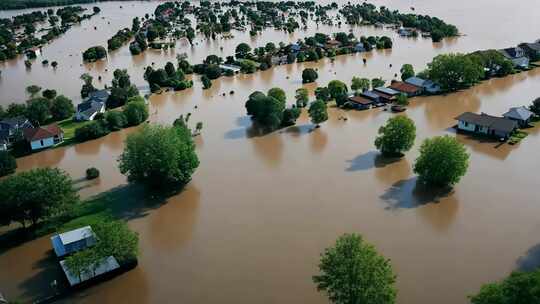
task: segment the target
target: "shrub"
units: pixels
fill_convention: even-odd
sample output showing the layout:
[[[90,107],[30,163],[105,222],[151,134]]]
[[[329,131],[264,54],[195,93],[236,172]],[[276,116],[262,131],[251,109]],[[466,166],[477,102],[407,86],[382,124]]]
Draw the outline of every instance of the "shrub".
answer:
[[[145,103],[143,97],[137,96],[130,99],[127,104],[123,109],[123,113],[126,117],[128,126],[133,126],[138,125],[143,122],[147,120],[149,115],[147,106]]]
[[[87,180],[91,180],[99,177],[100,176],[100,172],[97,168],[93,167],[86,169],[86,178]]]
[[[127,124],[127,119],[123,112],[111,110],[112,111],[108,111],[105,115],[105,119],[107,123],[108,128],[112,131],[116,131],[121,129],[125,127]]]
[[[75,129],[75,139],[80,142],[82,142],[93,139],[99,138],[108,134],[109,130],[104,120],[95,120],[81,127]]]
[[[0,177],[10,174],[14,173],[17,167],[17,164],[15,159],[9,152],[5,151],[0,151]]]

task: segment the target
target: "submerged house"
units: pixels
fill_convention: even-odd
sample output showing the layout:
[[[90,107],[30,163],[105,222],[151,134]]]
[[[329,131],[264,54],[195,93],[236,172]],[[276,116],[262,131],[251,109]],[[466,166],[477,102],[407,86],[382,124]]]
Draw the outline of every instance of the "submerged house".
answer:
[[[520,107],[513,107],[507,112],[503,114],[503,117],[512,120],[516,121],[519,125],[520,127],[524,127],[528,126],[530,122],[532,117],[534,117],[534,113],[522,106]]]
[[[55,123],[53,124],[41,127],[24,129],[23,132],[24,139],[29,143],[32,150],[36,150],[51,147],[64,141],[64,133],[62,129]]]
[[[510,47],[512,48],[508,48],[499,50],[499,52],[513,63],[515,67],[522,68],[527,68],[529,65],[530,59],[526,55],[525,51],[520,47]]]
[[[540,59],[540,42],[536,42],[532,43],[523,43],[519,44],[519,46],[531,60],[536,60]]]
[[[405,80],[405,83],[410,84],[423,89],[423,92],[430,94],[436,94],[441,92],[441,89],[439,85],[430,80],[426,80],[415,76],[416,77],[411,77]]]
[[[518,122],[516,121],[501,117],[492,116],[484,113],[478,114],[466,112],[455,118],[458,122],[457,129],[463,131],[484,135],[505,139],[509,138],[514,131],[518,128]]]
[[[66,232],[61,234],[55,235],[51,237],[51,242],[54,250],[57,256],[61,257],[83,250],[96,244],[96,236],[90,226],[86,226],[81,228]]]
[[[387,102],[388,103],[394,101],[396,98],[400,93],[400,92],[395,90],[391,88],[381,87],[377,87],[372,91],[376,94],[380,96],[381,101]]]
[[[228,64],[223,64],[218,66],[225,71],[230,71],[235,74],[239,73],[241,71],[241,67],[236,65]]]
[[[367,98],[363,96],[350,96],[348,99],[349,104],[350,102],[351,107],[359,110],[363,110],[371,108],[371,107],[376,105],[377,102],[371,99]]]

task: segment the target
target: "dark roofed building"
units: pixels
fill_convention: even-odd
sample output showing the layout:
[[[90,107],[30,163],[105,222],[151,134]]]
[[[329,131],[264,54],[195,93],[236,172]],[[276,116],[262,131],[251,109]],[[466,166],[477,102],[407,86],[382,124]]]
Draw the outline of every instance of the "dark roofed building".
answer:
[[[22,132],[26,129],[34,127],[27,118],[20,116],[21,117],[8,118],[0,121],[0,143],[1,149],[5,145],[6,149],[12,144],[16,141],[17,133]]]
[[[454,119],[458,120],[458,129],[464,131],[507,139],[518,127],[518,122],[506,118],[493,116],[484,113],[480,114],[477,114],[469,112],[465,112]]]
[[[520,107],[513,107],[507,112],[503,114],[503,118],[504,117],[511,120],[517,121],[520,126],[522,127],[526,127],[529,123],[531,119],[534,115],[534,113],[522,106]]]
[[[534,43],[523,43],[518,46],[522,49],[523,49],[527,56],[532,60],[540,60],[540,42],[536,42]]]
[[[373,100],[362,96],[352,96],[348,98],[348,100],[354,108],[363,110],[364,109],[369,109],[371,106],[376,104],[377,103]]]
[[[401,93],[397,91],[390,88],[382,87],[378,87],[373,90],[373,93],[378,94],[376,95],[380,96],[381,100],[385,102],[390,102],[394,100],[395,100],[396,96],[400,94]]]
[[[499,50],[499,54],[500,53],[508,59],[514,64],[514,66],[521,68],[525,68],[529,66],[530,61],[525,52],[521,47],[510,47],[512,48],[508,48]]]

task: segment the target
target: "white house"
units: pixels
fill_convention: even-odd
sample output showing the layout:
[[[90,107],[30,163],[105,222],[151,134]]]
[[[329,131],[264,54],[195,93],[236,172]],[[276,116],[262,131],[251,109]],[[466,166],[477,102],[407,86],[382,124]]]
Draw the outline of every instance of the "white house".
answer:
[[[86,226],[81,228],[66,232],[61,234],[55,235],[51,237],[51,242],[54,250],[57,256],[60,257],[82,250],[95,245],[96,243],[96,237],[91,227],[90,226]]]
[[[30,145],[32,150],[44,149],[55,145],[59,143],[63,142],[63,138],[64,134],[62,129],[56,124],[53,124],[42,127],[32,128],[28,128],[23,130],[23,135],[25,139]]]

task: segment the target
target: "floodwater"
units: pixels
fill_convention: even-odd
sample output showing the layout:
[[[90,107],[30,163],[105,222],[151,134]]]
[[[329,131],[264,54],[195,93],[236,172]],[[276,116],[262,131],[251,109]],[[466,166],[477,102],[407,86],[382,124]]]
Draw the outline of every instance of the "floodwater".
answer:
[[[140,263],[136,269],[80,293],[68,303],[327,303],[326,297],[316,291],[310,277],[317,273],[319,254],[344,232],[359,232],[391,261],[398,276],[398,304],[419,303],[462,304],[485,283],[503,278],[513,270],[540,265],[540,203],[537,198],[540,140],[539,129],[533,129],[530,136],[515,147],[480,141],[453,133],[454,117],[466,111],[502,114],[511,106],[526,105],[539,95],[540,69],[485,82],[469,90],[446,96],[415,98],[405,114],[416,122],[417,134],[416,146],[399,161],[381,159],[373,145],[377,130],[392,114],[377,110],[359,112],[330,109],[330,119],[314,132],[305,112],[295,126],[268,134],[259,134],[245,114],[244,102],[252,91],[280,87],[285,89],[292,104],[295,89],[302,86],[300,73],[306,66],[319,68],[318,84],[325,85],[333,78],[348,81],[354,76],[392,78],[402,64],[411,63],[420,71],[435,54],[503,47],[540,38],[540,20],[535,16],[540,4],[533,0],[511,3],[507,1],[394,1],[386,0],[373,3],[405,10],[414,5],[417,13],[428,13],[455,24],[465,36],[434,44],[428,40],[401,39],[389,31],[359,26],[353,29],[356,34],[388,34],[394,38],[394,49],[365,55],[348,55],[318,62],[280,66],[264,72],[216,80],[210,90],[203,91],[197,80],[193,89],[150,97],[151,123],[171,123],[179,114],[193,113],[189,123],[204,122],[203,134],[196,139],[201,164],[192,181],[182,193],[162,202],[148,200],[130,187],[117,169],[116,161],[123,148],[123,140],[132,129],[116,132],[104,138],[74,146],[45,151],[18,160],[19,170],[48,166],[63,168],[79,181],[87,167],[94,166],[101,170],[101,179],[90,183],[81,182],[81,196],[86,197],[108,190],[125,196],[134,206],[126,216],[130,226],[140,234]],[[105,42],[119,28],[130,24],[132,17],[153,11],[156,2],[101,3],[102,15],[84,23],[43,49],[48,59],[61,63],[56,73],[37,64],[27,73],[21,60],[5,63],[0,83],[0,100],[4,105],[13,100],[24,100],[24,86],[34,84],[54,88],[75,98],[81,85],[78,76],[88,70],[108,83],[115,68],[128,68],[134,82],[143,87],[142,72],[147,63],[155,62],[160,66],[185,51],[194,63],[209,53],[228,55],[238,43],[246,41],[258,46],[270,41],[291,41],[318,31],[335,32],[340,30],[324,27],[290,35],[269,30],[253,40],[245,33],[235,33],[235,40],[200,42],[195,48],[181,43],[170,53],[148,52],[132,59],[126,46],[110,55],[107,62],[80,66],[80,49]],[[466,145],[471,154],[469,171],[451,193],[436,193],[417,187],[412,167],[422,139],[445,134],[455,136]],[[0,291],[12,298],[33,299],[50,292],[48,284],[54,277],[54,270],[45,262],[51,251],[46,237],[0,252]],[[368,64],[363,66],[362,57],[368,57]],[[312,91],[316,85],[305,85]]]

